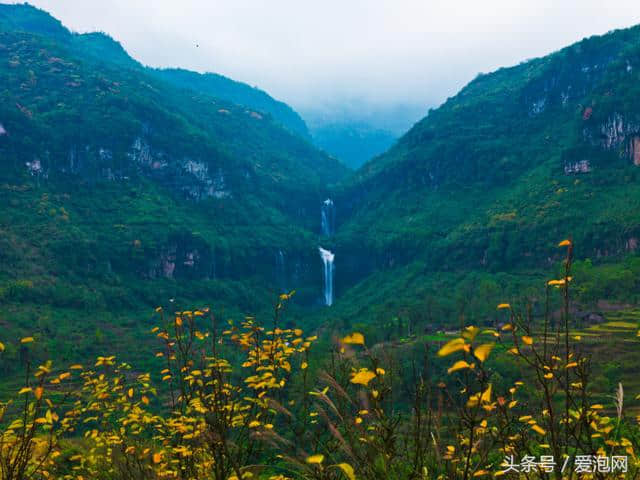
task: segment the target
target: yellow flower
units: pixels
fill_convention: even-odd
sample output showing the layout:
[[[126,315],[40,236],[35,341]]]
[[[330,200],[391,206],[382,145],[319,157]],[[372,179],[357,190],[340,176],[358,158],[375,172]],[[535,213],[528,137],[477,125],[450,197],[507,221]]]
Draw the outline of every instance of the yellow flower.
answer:
[[[355,332],[350,335],[345,336],[342,340],[342,343],[347,344],[365,345],[365,341],[364,337],[361,333]]]
[[[365,386],[367,386],[372,379],[376,377],[376,373],[372,372],[365,368],[363,368],[353,375],[350,381],[354,384],[359,384]]]
[[[341,463],[334,466],[340,468],[349,480],[356,480],[356,478],[355,473],[353,467],[349,464],[345,463]]]
[[[306,458],[306,462],[310,464],[321,464],[324,460],[324,455],[320,454],[315,454],[317,455],[312,455]]]
[[[531,428],[537,433],[541,435],[545,435],[546,431],[538,425],[536,424],[534,424]]]

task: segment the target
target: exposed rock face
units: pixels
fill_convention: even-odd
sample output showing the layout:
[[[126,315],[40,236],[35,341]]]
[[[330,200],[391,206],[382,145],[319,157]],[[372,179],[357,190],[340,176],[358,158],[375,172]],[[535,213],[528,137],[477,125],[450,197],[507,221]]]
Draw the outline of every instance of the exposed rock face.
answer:
[[[602,136],[602,143],[605,148],[610,149],[620,144],[624,141],[626,134],[629,133],[629,125],[625,123],[624,118],[619,113],[614,113],[600,128],[600,132]]]
[[[639,166],[640,166],[640,136],[633,136],[630,143],[631,155],[632,160],[633,158],[634,165]]]
[[[197,201],[209,197],[220,199],[232,196],[225,173],[220,167],[215,167],[216,159],[207,160],[185,157],[172,158],[165,152],[155,147],[141,135],[133,140],[130,148],[125,152],[114,150],[105,146],[96,147],[91,145],[75,146],[70,147],[66,161],[52,163],[45,158],[41,163],[31,162],[27,166],[32,175],[42,172],[55,172],[78,175],[88,182],[113,181],[127,181],[137,176],[143,176],[152,179],[175,192]]]
[[[590,161],[586,160],[581,160],[579,161],[565,164],[564,169],[565,174],[569,175],[570,174],[587,173],[591,171]]]
[[[618,113],[614,113],[603,123],[598,126],[596,132],[589,128],[584,129],[584,136],[591,143],[602,147],[608,150],[618,149],[621,156],[626,156],[632,160],[635,165],[640,166],[640,122],[631,120]]]
[[[40,175],[43,171],[42,162],[38,159],[34,159],[33,161],[27,162],[26,161],[26,166],[32,176],[35,175]]]

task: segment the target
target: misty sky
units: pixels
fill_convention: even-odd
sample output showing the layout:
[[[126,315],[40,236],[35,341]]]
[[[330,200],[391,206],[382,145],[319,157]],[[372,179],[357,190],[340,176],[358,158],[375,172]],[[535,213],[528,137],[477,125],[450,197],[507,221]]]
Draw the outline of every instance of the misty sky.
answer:
[[[214,71],[259,87],[303,112],[323,110],[338,111],[343,107],[374,111],[409,105],[425,111],[452,95],[477,74],[548,53],[587,36],[640,23],[638,1],[553,0],[518,1],[486,0],[455,1],[409,0],[100,0],[32,0],[33,4],[49,11],[71,29],[80,32],[99,30],[112,34],[137,59],[151,66],[179,66],[200,71]]]

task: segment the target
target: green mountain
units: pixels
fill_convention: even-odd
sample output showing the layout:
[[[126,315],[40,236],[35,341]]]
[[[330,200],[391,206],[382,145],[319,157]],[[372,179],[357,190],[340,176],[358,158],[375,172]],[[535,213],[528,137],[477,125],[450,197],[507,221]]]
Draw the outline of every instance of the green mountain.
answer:
[[[339,224],[335,242],[337,295],[347,317],[358,317],[377,305],[380,312],[411,310],[419,317],[446,317],[451,323],[463,309],[462,304],[476,298],[506,298],[516,285],[542,282],[542,273],[560,257],[553,243],[570,236],[575,240],[582,299],[590,301],[612,297],[638,302],[640,289],[638,249],[640,238],[640,26],[587,39],[548,56],[479,76],[412,128],[388,152],[370,161],[343,184],[335,200]]]
[[[173,69],[159,69],[154,72],[156,76],[176,86],[194,90],[240,105],[245,106],[269,114],[282,125],[291,131],[305,138],[310,139],[309,131],[303,119],[288,105],[273,99],[265,92],[259,89],[214,73],[201,74],[183,69],[177,68]]]
[[[0,319],[11,332],[34,330],[51,333],[50,349],[60,352],[94,353],[103,342],[135,337],[129,329],[145,328],[131,317],[158,304],[190,305],[198,301],[215,302],[245,313],[262,311],[281,290],[297,287],[299,304],[317,304],[322,296],[322,265],[317,250],[320,210],[329,186],[343,177],[347,169],[286,128],[272,116],[198,90],[178,87],[130,59],[118,44],[101,34],[73,35],[47,14],[29,6],[1,6],[0,14],[0,205]]]
[[[25,5],[0,5],[0,29],[6,31],[32,33],[54,38],[82,56],[91,56],[102,63],[116,64],[123,67],[144,69],[150,74],[180,88],[194,90],[239,105],[270,115],[273,119],[292,132],[308,139],[309,133],[306,125],[298,113],[285,103],[276,100],[263,91],[259,89],[214,73],[201,74],[183,69],[160,69],[146,68],[130,57],[121,44],[105,33],[97,32],[82,34],[72,34],[57,20],[44,11]]]
[[[34,333],[50,338],[44,347],[67,359],[106,351],[136,353],[131,343],[147,324],[140,320],[157,304],[188,308],[200,302],[226,313],[265,313],[278,293],[296,288],[293,312],[299,323],[349,328],[358,323],[373,341],[390,337],[388,332],[456,326],[460,319],[491,321],[494,301],[515,300],[516,292],[535,293],[562,255],[554,244],[569,236],[576,242],[576,279],[581,308],[594,310],[600,300],[640,303],[640,209],[640,26],[588,39],[553,54],[479,77],[423,119],[383,154],[374,158],[351,175],[341,163],[314,148],[291,110],[247,87],[214,75],[201,75],[181,70],[156,70],[140,66],[117,42],[103,34],[74,35],[46,13],[25,5],[0,7],[0,249],[0,323],[14,333]],[[332,308],[307,308],[333,302]],[[10,370],[11,354],[2,367]]]

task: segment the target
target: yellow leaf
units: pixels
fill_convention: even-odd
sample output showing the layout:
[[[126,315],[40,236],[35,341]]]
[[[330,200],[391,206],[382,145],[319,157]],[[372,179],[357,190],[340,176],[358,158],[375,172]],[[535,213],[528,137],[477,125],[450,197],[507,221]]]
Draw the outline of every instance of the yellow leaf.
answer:
[[[355,332],[350,335],[348,335],[342,339],[342,343],[347,344],[365,345],[365,340],[363,335],[361,333]]]
[[[368,369],[364,368],[359,371],[353,375],[350,381],[355,384],[359,384],[365,386],[367,386],[372,379],[376,377],[375,373],[368,370]]]
[[[317,455],[312,455],[306,458],[306,462],[310,464],[321,464],[324,460],[324,455],[320,454],[315,454]]]
[[[23,387],[18,393],[19,395],[31,392],[33,390],[29,387]]]
[[[40,400],[42,396],[43,392],[43,388],[41,387],[37,387],[34,391],[34,395],[36,398],[36,399]]]
[[[535,432],[541,435],[545,435],[546,431],[538,425],[536,424],[531,427]]]
[[[553,374],[550,372],[544,375],[545,380],[546,379],[551,379],[553,378]]]
[[[22,338],[20,342],[23,344],[25,344],[29,343],[34,342],[34,338],[32,337],[24,337],[26,338]]]
[[[578,363],[576,362],[572,362],[566,365],[566,367],[567,369],[577,367],[578,365]]]
[[[456,371],[469,368],[473,368],[473,366],[467,362],[463,360],[460,360],[456,362],[448,369],[448,373],[450,374]]]
[[[3,343],[1,341],[0,344],[0,352],[3,352],[5,349],[5,347]]]
[[[447,343],[438,351],[437,355],[441,357],[449,355],[457,351],[465,349],[466,344],[464,339],[460,338],[457,338],[452,340]]]
[[[141,398],[142,402],[146,405],[150,404],[149,403],[149,400],[147,396],[143,395]]]
[[[492,386],[493,385],[489,384],[486,390],[482,393],[481,398],[480,397],[481,402],[488,403],[491,401]]]
[[[133,388],[129,388],[128,392],[127,393],[129,398],[132,398],[134,393],[134,392]]]
[[[497,307],[497,309],[510,309],[511,307],[509,303],[500,303]]]
[[[562,241],[558,244],[558,247],[568,246],[571,245],[571,241],[567,239],[566,239]]]
[[[462,337],[470,341],[473,341],[478,333],[480,332],[480,328],[473,326],[468,326],[463,330],[462,335]]]
[[[532,337],[528,336],[523,336],[522,338],[522,342],[526,345],[531,345],[533,344],[533,340]]]
[[[302,362],[301,367],[302,370],[307,369],[308,365],[308,363],[306,362]]]
[[[376,368],[376,374],[379,375],[385,375],[386,373],[386,371],[382,368]]]
[[[473,351],[475,357],[482,362],[484,362],[488,357],[494,345],[495,344],[483,344],[479,346]]]
[[[473,477],[476,477],[488,475],[490,473],[486,470],[481,470],[483,469],[476,471],[473,475]]]
[[[154,453],[152,459],[154,464],[157,464],[161,462],[162,458],[162,457],[161,453]]]
[[[83,366],[79,364],[76,364],[69,367],[72,370],[82,370],[83,368]]]
[[[178,316],[175,318],[175,322],[176,326],[181,326],[183,323],[182,318]]]
[[[355,473],[353,467],[349,464],[345,463],[341,463],[336,465],[336,467],[340,468],[348,479],[351,480],[356,480],[356,478]]]

